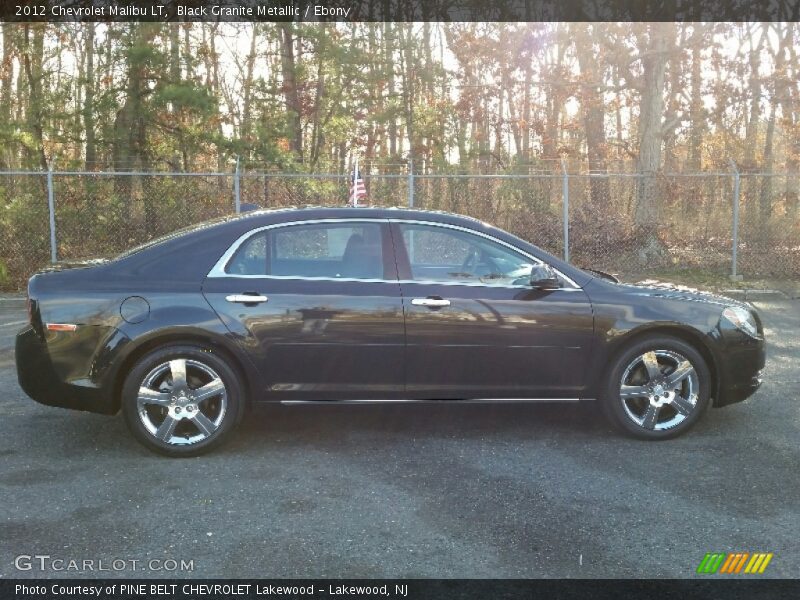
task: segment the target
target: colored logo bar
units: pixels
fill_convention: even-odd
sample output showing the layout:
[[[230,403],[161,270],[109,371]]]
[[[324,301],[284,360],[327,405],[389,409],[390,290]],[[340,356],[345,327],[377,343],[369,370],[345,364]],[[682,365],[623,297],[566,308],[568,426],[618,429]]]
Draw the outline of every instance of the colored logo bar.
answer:
[[[772,553],[756,553],[738,552],[736,553],[706,553],[696,571],[699,574],[760,574],[764,573],[774,554]]]

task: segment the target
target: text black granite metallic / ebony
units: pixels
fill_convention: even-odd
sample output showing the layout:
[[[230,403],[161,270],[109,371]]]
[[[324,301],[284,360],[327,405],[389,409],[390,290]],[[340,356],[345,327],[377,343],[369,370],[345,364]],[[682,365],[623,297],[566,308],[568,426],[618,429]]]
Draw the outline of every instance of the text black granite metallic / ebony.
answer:
[[[736,300],[675,287],[627,285],[573,266],[508,233],[473,219],[445,213],[402,209],[345,208],[307,208],[251,212],[194,226],[136,248],[114,259],[55,265],[32,276],[28,286],[30,322],[17,336],[16,361],[20,383],[28,395],[42,404],[109,414],[122,411],[134,435],[151,449],[175,456],[196,455],[220,443],[240,421],[250,402],[351,402],[599,400],[608,418],[621,429],[646,440],[673,437],[690,428],[708,408],[742,401],[757,390],[765,358],[763,328],[755,309]]]

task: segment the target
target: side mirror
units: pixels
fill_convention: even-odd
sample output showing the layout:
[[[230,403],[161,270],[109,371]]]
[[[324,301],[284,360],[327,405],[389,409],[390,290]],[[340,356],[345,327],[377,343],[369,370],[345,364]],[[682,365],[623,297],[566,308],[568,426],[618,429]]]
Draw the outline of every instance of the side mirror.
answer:
[[[543,264],[533,266],[530,278],[530,286],[535,289],[544,290],[553,290],[562,288],[561,283],[555,271],[549,265]]]

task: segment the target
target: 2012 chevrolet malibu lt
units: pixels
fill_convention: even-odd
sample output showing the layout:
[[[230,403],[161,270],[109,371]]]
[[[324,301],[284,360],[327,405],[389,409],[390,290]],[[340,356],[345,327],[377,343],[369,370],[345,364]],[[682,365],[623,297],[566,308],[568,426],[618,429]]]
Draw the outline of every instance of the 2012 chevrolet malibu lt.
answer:
[[[133,435],[148,448],[170,455],[187,456],[210,450],[230,435],[251,402],[301,402],[598,400],[611,423],[633,436],[656,440],[685,433],[712,405],[719,407],[743,400],[757,390],[766,355],[763,326],[753,307],[727,298],[675,288],[628,285],[575,267],[506,232],[470,218],[438,212],[366,208],[304,208],[254,212],[206,223],[160,238],[111,260],[57,265],[34,275],[28,283],[29,324],[16,337],[16,362],[20,384],[29,396],[43,404],[113,415],[121,410]]]

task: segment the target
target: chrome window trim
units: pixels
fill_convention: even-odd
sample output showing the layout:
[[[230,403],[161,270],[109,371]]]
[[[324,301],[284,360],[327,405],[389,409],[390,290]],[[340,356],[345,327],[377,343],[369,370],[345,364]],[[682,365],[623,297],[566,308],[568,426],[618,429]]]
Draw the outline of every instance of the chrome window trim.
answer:
[[[435,280],[396,280],[392,282],[403,284],[438,285],[451,287],[452,286],[495,288],[516,289],[532,291],[531,286],[521,285],[499,284],[475,282],[462,282],[454,281],[454,282]],[[564,287],[548,291],[565,291],[569,292],[582,290],[578,287]],[[563,277],[568,283],[572,283],[568,277]]]
[[[535,263],[541,265],[546,264],[542,260],[509,243],[503,241],[491,235],[480,232],[472,229],[457,225],[432,221],[396,218],[387,219],[392,223],[399,223],[414,224],[446,228],[460,231],[479,236],[506,247],[530,259]],[[520,285],[509,285],[485,283],[459,282],[451,282],[436,280],[410,280],[409,283],[424,283],[449,284],[491,287],[501,287],[527,289],[531,289],[530,286]],[[548,264],[562,278],[575,288],[580,289],[578,285],[570,278],[554,267]]]
[[[333,281],[365,281],[382,282],[387,281],[396,282],[396,280],[345,278],[308,277],[300,276],[250,275],[232,274],[225,272],[225,268],[241,245],[251,237],[263,231],[287,226],[329,223],[346,223],[367,222],[380,224],[388,223],[388,219],[382,218],[333,218],[311,219],[277,223],[256,228],[244,233],[226,250],[207,275],[208,278],[272,279],[281,279]]]
[[[343,217],[330,217],[332,218],[310,219],[277,223],[252,229],[237,238],[214,265],[207,275],[208,278],[262,279],[347,282],[438,285],[476,287],[487,287],[531,290],[530,286],[471,282],[435,280],[397,279],[388,280],[379,278],[369,279],[355,278],[315,277],[284,275],[247,275],[226,273],[225,268],[241,245],[251,237],[266,230],[298,225],[308,225],[328,223],[357,223],[370,222],[379,224],[392,223],[403,223],[439,227],[456,230],[482,237],[512,250],[540,265],[545,264],[542,260],[509,243],[487,234],[462,226],[434,221],[396,218]],[[573,280],[554,267],[550,265],[562,279],[573,287],[559,288],[563,291],[577,291],[581,289]]]

